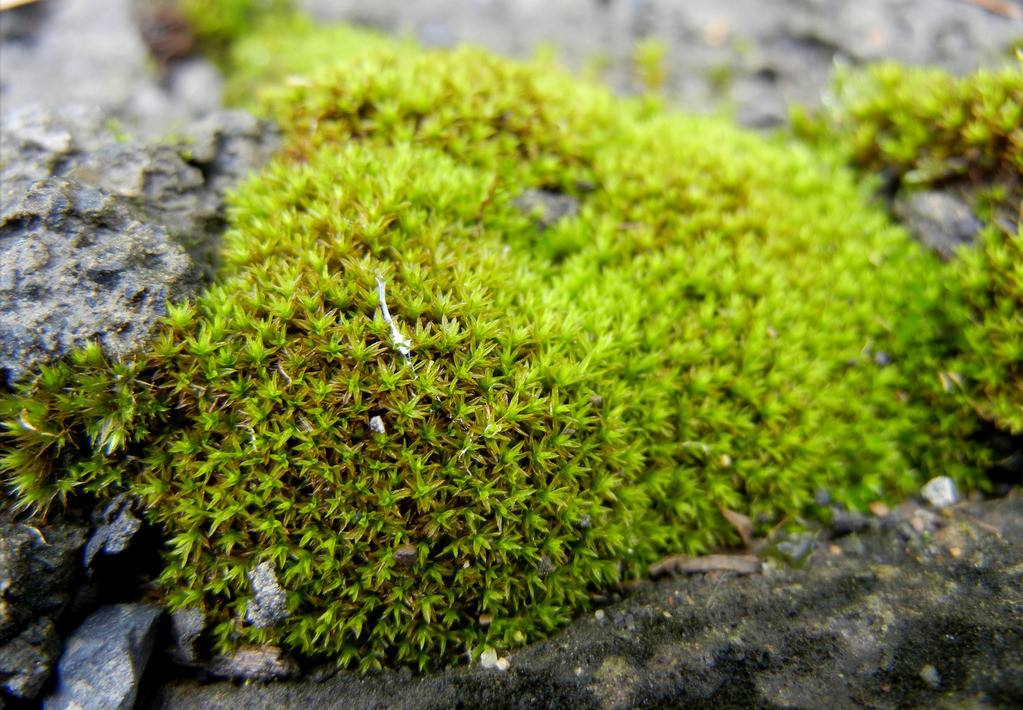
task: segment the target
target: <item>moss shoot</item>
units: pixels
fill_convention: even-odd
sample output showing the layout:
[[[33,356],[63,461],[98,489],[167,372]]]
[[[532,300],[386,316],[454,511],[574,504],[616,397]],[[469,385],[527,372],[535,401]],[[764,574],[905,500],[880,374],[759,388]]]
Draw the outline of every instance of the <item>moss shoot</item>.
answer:
[[[943,310],[943,267],[873,206],[848,173],[827,168],[806,148],[774,143],[713,120],[683,117],[577,82],[544,63],[517,65],[472,49],[433,53],[368,39],[361,50],[327,61],[332,43],[308,28],[289,40],[289,79],[263,95],[262,110],[281,124],[287,143],[276,162],[235,191],[218,282],[193,302],[174,305],[149,353],[112,363],[94,346],[48,368],[2,401],[4,473],[18,506],[40,512],[77,494],[108,497],[127,490],[168,535],[162,584],[171,608],[202,608],[218,650],[263,642],[365,669],[397,664],[437,666],[489,647],[506,650],[545,636],[587,606],[591,592],[636,575],[661,554],[704,552],[737,540],[722,510],[741,512],[766,525],[808,512],[819,489],[852,507],[905,495],[939,472],[967,487],[983,485],[976,463],[984,452],[964,442],[975,425],[941,389],[939,375],[952,338]],[[246,623],[250,570],[269,560],[287,594],[288,619],[267,629]],[[551,224],[518,207],[522,195],[539,190],[571,197],[579,208]],[[253,88],[281,71],[268,61],[238,80]],[[235,56],[261,56],[253,39]]]

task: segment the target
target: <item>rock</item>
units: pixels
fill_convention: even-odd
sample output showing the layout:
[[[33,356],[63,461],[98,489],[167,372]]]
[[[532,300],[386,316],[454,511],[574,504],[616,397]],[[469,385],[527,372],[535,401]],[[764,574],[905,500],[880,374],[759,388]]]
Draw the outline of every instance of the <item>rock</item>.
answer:
[[[496,650],[492,648],[488,648],[481,653],[480,662],[481,667],[491,669],[496,667],[497,658],[498,658]]]
[[[282,655],[281,650],[274,646],[247,646],[239,649],[229,656],[220,656],[202,667],[210,674],[218,677],[241,680],[267,681],[285,679],[297,674],[298,669],[295,663]]]
[[[171,613],[171,631],[174,642],[174,647],[170,653],[174,661],[183,665],[195,665],[200,661],[197,645],[201,634],[205,627],[205,619],[203,613],[198,609],[182,609]]]
[[[220,112],[193,125],[178,143],[148,143],[121,139],[104,127],[94,111],[70,107],[56,113],[33,110],[16,111],[0,115],[0,304],[6,316],[0,326],[0,365],[9,384],[40,363],[97,338],[108,354],[122,355],[135,350],[147,341],[165,310],[165,300],[185,297],[213,274],[222,229],[225,190],[268,157],[277,145],[277,133],[242,112]]]
[[[159,607],[145,604],[123,604],[102,607],[87,618],[68,639],[57,669],[58,684],[56,690],[44,700],[43,710],[133,710],[138,688],[138,684],[152,651],[158,621],[163,612]]]
[[[2,14],[5,22],[17,23],[17,28],[0,33],[0,49],[4,57],[0,65],[0,103],[7,109],[28,105],[54,109],[73,103],[96,107],[106,117],[115,117],[146,135],[160,135],[179,128],[194,118],[218,109],[220,101],[219,81],[210,81],[209,74],[219,74],[210,62],[203,60],[202,77],[197,76],[197,60],[159,67],[153,62],[138,27],[133,6],[136,0],[65,0],[59,3],[39,3],[45,10],[22,8]],[[9,22],[6,16],[15,13]]]
[[[47,617],[41,617],[26,628],[10,642],[0,646],[0,688],[17,698],[24,699],[34,699],[48,680],[61,649],[61,641],[52,620]]]
[[[200,167],[204,174],[209,188],[220,194],[267,161],[280,145],[280,135],[276,128],[241,110],[220,110],[190,124],[182,130],[183,153],[189,163]]]
[[[394,559],[397,564],[402,567],[409,567],[416,563],[418,559],[418,546],[413,543],[406,543],[397,547],[394,552]]]
[[[286,594],[279,584],[276,577],[273,563],[265,560],[248,573],[248,578],[253,590],[254,597],[248,604],[246,611],[246,620],[258,628],[269,628],[289,617]]]
[[[933,190],[897,196],[892,209],[918,240],[932,249],[945,259],[951,258],[958,248],[972,243],[983,225],[974,215],[968,205],[959,197],[949,192]]]
[[[930,664],[925,664],[921,669],[918,675],[931,690],[938,690],[941,686],[941,680],[940,675],[935,667]]]
[[[592,68],[594,56],[603,59],[601,78],[620,91],[633,94],[643,88],[632,61],[637,41],[654,37],[666,45],[664,92],[688,110],[709,111],[725,108],[746,125],[765,129],[785,122],[789,103],[820,106],[835,63],[855,64],[886,58],[911,64],[941,66],[959,75],[981,65],[1011,63],[1011,44],[1023,31],[1023,13],[1015,0],[990,3],[953,0],[863,0],[851,4],[828,0],[733,0],[724,4],[715,0],[567,0],[557,3],[520,0],[420,0],[414,4],[401,0],[300,0],[299,5],[321,20],[349,21],[415,37],[426,43],[449,46],[469,42],[508,56],[529,57],[541,46],[555,47],[559,59],[573,69]],[[990,11],[993,4],[1009,9],[1008,15]]]
[[[954,481],[950,478],[946,476],[941,476],[930,479],[921,489],[921,496],[931,505],[937,508],[944,508],[955,504],[958,499],[958,492]]]
[[[386,434],[386,426],[381,416],[375,415],[369,419],[369,427],[372,432],[379,434]]]
[[[77,526],[55,525],[36,528],[25,525],[2,524],[0,528],[0,691],[0,707],[5,693],[17,698],[30,700],[35,698],[49,678],[61,647],[55,626],[71,602],[79,575],[80,553],[86,538],[86,530]]]
[[[864,699],[880,710],[908,707],[1015,707],[1023,697],[1023,620],[1017,612],[1023,602],[1023,498],[1016,496],[985,503],[962,503],[950,513],[959,518],[945,529],[962,529],[959,555],[923,554],[905,542],[894,527],[873,527],[856,536],[865,555],[813,555],[807,568],[772,568],[770,574],[740,576],[690,575],[646,583],[622,601],[607,608],[602,622],[587,614],[551,639],[520,649],[505,673],[475,665],[419,676],[389,669],[373,675],[342,671],[328,679],[250,686],[177,680],[160,689],[150,710],[249,710],[314,707],[329,710],[382,707],[422,710],[451,707],[484,707],[495,710],[536,708],[594,710],[647,707],[711,707],[721,710],[786,707],[851,709],[863,707]],[[941,687],[934,689],[921,674],[927,664],[934,666]]]
[[[829,530],[834,537],[839,537],[864,531],[870,526],[870,520],[864,515],[860,513],[836,508],[833,511],[832,518],[829,525]]]
[[[5,644],[21,634],[41,617],[57,619],[71,599],[74,584],[79,573],[79,555],[87,537],[84,528],[68,525],[48,526],[38,529],[23,525],[1,525],[0,530],[0,644]]]
[[[197,282],[191,261],[182,248],[171,240],[164,229],[135,220],[121,202],[99,190],[62,178],[51,178],[34,184],[21,201],[9,207],[0,218],[0,309],[6,316],[0,324],[0,366],[11,383],[40,363],[96,340],[109,355],[121,356],[140,348],[150,337],[166,310],[167,299],[180,299],[194,288]]]
[[[87,569],[91,567],[96,554],[116,555],[126,551],[141,527],[141,522],[132,512],[132,501],[124,494],[118,496],[98,514],[97,527],[85,548],[84,557],[84,564]]]
[[[785,534],[779,541],[774,544],[775,549],[788,563],[797,565],[805,563],[813,551],[817,537],[816,533],[810,532]]]
[[[485,649],[480,657],[480,666],[485,669],[492,670],[497,670],[502,672],[507,671],[510,666],[510,661],[505,657],[498,657],[496,650],[492,648]]]
[[[562,219],[571,217],[578,213],[579,205],[578,201],[572,196],[541,189],[529,189],[514,200],[513,204],[530,216],[534,218],[539,226],[544,229],[551,227]]]

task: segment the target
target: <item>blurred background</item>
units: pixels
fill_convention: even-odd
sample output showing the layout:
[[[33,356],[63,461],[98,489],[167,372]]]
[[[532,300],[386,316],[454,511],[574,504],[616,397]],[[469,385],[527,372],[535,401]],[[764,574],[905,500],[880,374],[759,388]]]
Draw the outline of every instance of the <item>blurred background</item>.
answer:
[[[353,23],[439,47],[471,42],[507,56],[528,56],[538,51],[553,53],[572,70],[595,76],[624,93],[654,88],[687,110],[725,112],[744,125],[763,129],[783,123],[793,102],[813,107],[821,102],[833,67],[891,58],[912,64],[934,65],[962,74],[977,67],[1007,64],[1023,36],[1023,0],[731,0],[379,0],[0,0],[0,101],[4,110],[29,103],[51,108],[74,102],[94,107],[146,133],[162,132],[210,111],[221,103],[223,61],[232,41],[252,25],[272,23],[297,10],[318,23]]]

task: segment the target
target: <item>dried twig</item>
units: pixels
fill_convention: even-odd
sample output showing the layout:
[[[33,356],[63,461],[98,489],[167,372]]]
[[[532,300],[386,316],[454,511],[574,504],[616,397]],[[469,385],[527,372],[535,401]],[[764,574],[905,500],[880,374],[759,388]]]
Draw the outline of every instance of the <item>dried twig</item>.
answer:
[[[649,569],[650,576],[655,578],[671,574],[683,574],[704,573],[718,571],[726,571],[741,574],[759,574],[762,570],[762,563],[758,557],[751,555],[709,555],[697,557],[680,555],[668,557],[653,565]]]
[[[384,280],[381,276],[377,275],[376,279],[380,306],[382,316],[389,327],[393,346],[404,358],[407,364],[411,364],[410,360],[411,346],[411,341],[401,333],[391,316],[386,301],[385,292],[386,284]]]

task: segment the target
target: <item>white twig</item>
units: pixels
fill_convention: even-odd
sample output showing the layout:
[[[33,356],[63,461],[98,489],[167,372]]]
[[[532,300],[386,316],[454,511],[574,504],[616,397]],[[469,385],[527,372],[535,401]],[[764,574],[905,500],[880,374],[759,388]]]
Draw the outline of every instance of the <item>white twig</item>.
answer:
[[[381,312],[384,319],[390,329],[390,333],[393,347],[402,355],[406,362],[406,364],[410,364],[411,345],[411,341],[401,333],[391,316],[386,302],[385,293],[386,284],[384,280],[381,276],[377,275],[376,279]]]

